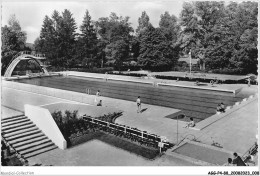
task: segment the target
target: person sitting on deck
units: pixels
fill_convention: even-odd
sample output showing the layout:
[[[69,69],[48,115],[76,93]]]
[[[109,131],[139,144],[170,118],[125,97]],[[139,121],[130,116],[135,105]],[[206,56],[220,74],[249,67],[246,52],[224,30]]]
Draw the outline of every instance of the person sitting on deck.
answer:
[[[232,158],[228,158],[228,163],[225,164],[225,166],[234,166],[232,163]]]
[[[194,118],[190,118],[190,121],[185,128],[194,127],[195,127],[195,123],[193,119]]]
[[[196,80],[195,85],[199,86],[199,82],[200,81]]]
[[[217,110],[217,114],[219,111],[219,113],[224,112],[226,111],[222,108],[221,104],[218,104],[217,108],[216,112]]]
[[[98,106],[102,106],[102,101],[101,99],[97,105]]]
[[[220,112],[223,112],[224,114],[225,110],[225,106],[223,102],[221,102],[220,107]]]

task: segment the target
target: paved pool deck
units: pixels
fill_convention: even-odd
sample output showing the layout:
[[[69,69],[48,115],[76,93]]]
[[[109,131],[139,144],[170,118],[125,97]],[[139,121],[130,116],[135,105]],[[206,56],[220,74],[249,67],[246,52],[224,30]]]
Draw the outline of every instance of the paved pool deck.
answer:
[[[105,107],[123,110],[123,115],[116,120],[116,123],[124,124],[166,137],[172,142],[175,143],[179,142],[186,137],[190,139],[194,137],[203,144],[210,145],[214,142],[219,143],[222,148],[229,151],[243,154],[253,145],[256,140],[258,117],[258,98],[256,97],[249,102],[240,106],[237,110],[232,112],[201,130],[196,130],[187,128],[183,128],[187,124],[184,122],[175,120],[164,117],[179,110],[164,107],[145,104],[142,104],[142,109],[145,110],[141,113],[137,113],[136,102],[114,99],[106,97],[102,97]],[[16,109],[19,111],[23,111],[23,104],[30,104],[40,106],[60,102],[66,102],[75,103],[75,102],[63,99],[47,96],[37,94],[3,87],[2,90],[2,105]],[[246,85],[224,85],[227,86],[238,86],[244,88],[240,91],[254,95],[257,93],[258,86],[254,85],[250,87]],[[177,139],[177,122],[178,124],[178,142]],[[90,95],[83,95],[85,96],[89,96],[90,99],[94,97]],[[59,149],[53,151],[60,152]],[[171,165],[175,165],[174,160]],[[62,154],[58,156],[62,158]],[[131,162],[126,165],[131,165]],[[10,110],[4,110],[9,112]],[[49,153],[45,154],[49,156]],[[69,158],[72,158],[72,154]]]
[[[33,165],[34,164],[40,163],[43,165],[66,166],[195,166],[196,164],[177,158],[173,158],[166,155],[161,156],[163,157],[158,157],[153,160],[149,160],[145,158],[136,155],[127,151],[120,149],[98,140],[92,140],[87,142],[65,150],[57,149],[36,156],[28,159],[29,163]]]

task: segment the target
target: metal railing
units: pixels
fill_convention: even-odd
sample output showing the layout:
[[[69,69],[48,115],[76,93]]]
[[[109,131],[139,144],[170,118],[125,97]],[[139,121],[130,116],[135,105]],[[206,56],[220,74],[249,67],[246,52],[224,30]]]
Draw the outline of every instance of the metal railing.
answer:
[[[258,151],[258,144],[256,143],[251,147],[242,155],[242,159],[245,160],[247,159],[248,155],[252,155],[253,153]]]
[[[104,127],[105,128],[121,133],[129,135],[142,139],[149,141],[152,141],[158,147],[160,142],[165,147],[161,147],[167,149],[172,147],[174,145],[169,142],[168,141],[166,137],[158,136],[159,135],[149,133],[145,131],[138,130],[138,129],[123,125],[119,124],[112,123],[104,121],[97,119],[84,115],[83,118],[86,121],[95,125],[97,125],[102,128]]]

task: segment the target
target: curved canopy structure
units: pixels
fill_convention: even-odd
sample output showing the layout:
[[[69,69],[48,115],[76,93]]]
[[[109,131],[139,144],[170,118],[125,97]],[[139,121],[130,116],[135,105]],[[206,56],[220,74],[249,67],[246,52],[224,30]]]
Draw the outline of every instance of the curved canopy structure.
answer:
[[[29,62],[27,63],[33,64],[37,67],[39,68],[40,72],[45,73],[43,74],[48,74],[48,72],[40,60],[43,57],[39,58],[34,55],[33,55],[29,52],[21,52],[19,53],[18,53],[10,63],[5,72],[4,77],[10,77],[12,76],[15,69],[19,63],[21,63],[26,60]],[[23,70],[26,71],[31,71],[29,70]]]

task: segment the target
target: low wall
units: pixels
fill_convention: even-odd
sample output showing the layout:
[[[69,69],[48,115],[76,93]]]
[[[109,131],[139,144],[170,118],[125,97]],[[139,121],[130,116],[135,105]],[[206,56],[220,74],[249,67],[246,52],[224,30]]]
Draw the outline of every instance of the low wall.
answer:
[[[234,90],[224,89],[215,89],[211,87],[207,87],[193,86],[189,86],[181,85],[171,84],[161,83],[157,83],[158,86],[167,86],[180,87],[185,88],[205,90],[212,91],[226,92],[236,94],[241,91],[242,88]]]
[[[194,127],[190,129],[198,130],[202,130],[212,124],[223,118],[224,118],[230,114],[240,109],[250,103],[257,100],[258,98],[257,94],[253,95],[252,94],[249,98],[245,98],[240,102],[236,102],[236,104],[232,106],[228,106],[225,113],[217,113],[214,115],[198,123],[195,127]]]
[[[47,87],[40,86],[29,84],[21,83],[12,81],[8,81],[2,80],[2,86],[19,90],[26,91],[30,92],[58,98],[74,101],[82,103],[91,104],[95,104],[94,100],[95,98],[95,96],[94,95],[90,95],[86,96],[86,94],[82,93],[75,92],[59,89]]]
[[[64,138],[57,125],[50,113],[49,110],[39,107],[31,105],[25,104],[24,107],[25,111],[25,115],[44,133],[48,138],[52,140],[52,142],[56,144],[60,149],[66,149],[67,147],[67,142]]]

